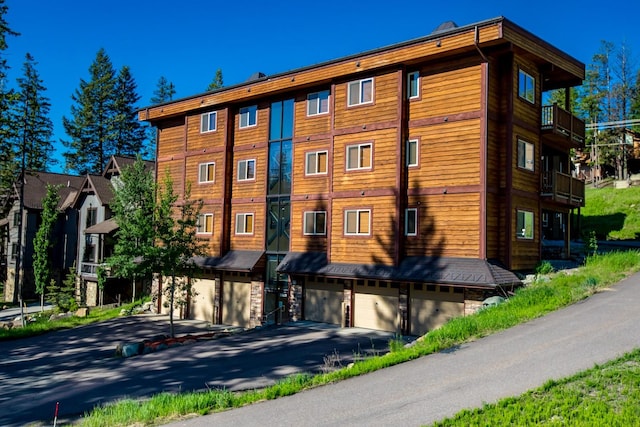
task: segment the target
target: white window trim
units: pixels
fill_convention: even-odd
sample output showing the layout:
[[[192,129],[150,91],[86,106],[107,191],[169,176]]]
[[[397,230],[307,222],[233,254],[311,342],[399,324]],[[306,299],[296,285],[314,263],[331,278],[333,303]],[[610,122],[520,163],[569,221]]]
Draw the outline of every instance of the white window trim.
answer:
[[[408,236],[417,236],[418,234],[418,209],[416,208],[408,208],[406,209],[405,218],[405,235]],[[415,225],[415,229],[413,232],[409,232],[408,228],[409,218],[409,212],[413,212],[415,220],[414,221]]]
[[[212,235],[213,233],[213,213],[203,213],[205,214],[200,214],[198,218],[198,225],[196,230],[196,234],[201,234]],[[208,224],[207,218],[211,218],[211,230],[207,230],[207,222]]]
[[[198,167],[198,181],[200,184],[205,183],[211,183],[215,182],[215,162],[207,162],[205,163],[200,163]],[[208,165],[213,165],[213,175],[211,179],[207,179]],[[203,175],[203,167],[205,172]]]
[[[236,213],[236,218],[235,235],[253,235],[254,233],[253,229],[255,228],[255,219],[253,213]],[[246,232],[246,218],[251,216],[252,220],[252,232]],[[239,231],[239,224],[242,224],[243,231]]]
[[[344,211],[344,234],[351,236],[367,236],[371,235],[371,209],[350,209]],[[352,233],[348,232],[348,226],[347,221],[349,212],[356,212],[356,229],[359,229],[360,213],[363,212],[367,212],[370,214],[368,215],[369,221],[368,228],[369,232],[365,233],[356,232]]]
[[[330,91],[325,89],[324,91],[320,91],[307,94],[307,116],[310,117],[320,115],[325,115],[329,113],[330,102],[331,98]],[[320,104],[321,106],[320,100],[322,99],[319,95],[327,92],[327,111],[320,111]],[[310,103],[311,99],[310,98],[315,95],[318,95],[316,99],[318,100],[316,112],[310,112]]]
[[[352,81],[347,84],[347,104],[349,107],[368,104],[372,104],[374,99],[375,89],[374,84],[374,77],[367,78],[353,81]],[[362,99],[364,91],[363,90],[363,84],[368,81],[372,82],[371,83],[371,100],[367,101],[363,101]],[[351,104],[351,88],[354,83],[358,83],[358,89],[359,93],[358,102]]]
[[[526,228],[522,228],[522,230],[516,230],[516,235],[517,239],[524,240],[533,240],[535,235],[535,217],[534,212],[527,210],[521,209],[516,209],[516,229],[518,225],[518,216],[523,213],[525,216],[523,219],[526,226],[526,213],[531,215],[531,227],[530,236],[527,236],[526,232]]]
[[[327,175],[328,165],[328,150],[320,150],[318,151],[307,152],[305,156],[305,176]],[[322,153],[326,154],[325,159],[325,172],[318,172],[319,168],[318,167],[319,164],[318,159],[318,154],[322,154]],[[308,172],[308,166],[310,161],[309,159],[311,155],[315,155],[315,172]]]
[[[217,130],[217,112],[206,112],[201,115],[200,129],[200,133],[206,133],[213,132]],[[210,117],[213,116],[216,118],[213,121],[213,128],[209,128],[209,124],[211,123]],[[205,128],[205,123],[207,128],[206,130]]]
[[[254,159],[245,159],[243,160],[239,160],[238,163],[237,180],[240,181],[255,181],[256,177],[256,160]],[[241,171],[240,164],[243,163],[248,164],[249,162],[253,162],[254,164],[253,174],[254,176],[250,178],[246,177],[241,177],[240,172]],[[245,175],[248,170],[248,166],[245,166]]]
[[[535,145],[529,142],[522,139],[517,139],[517,164],[518,168],[532,172],[535,171]],[[520,157],[521,143],[524,151],[524,165],[520,165]],[[531,158],[527,158],[527,147],[531,146]]]
[[[522,69],[519,69],[518,80],[518,96],[522,99],[530,103],[535,105],[536,91],[536,81],[534,77]],[[531,81],[532,85],[531,91],[533,100],[527,97],[528,90],[521,90],[527,88],[521,88],[521,75],[525,75],[525,81]]]
[[[303,232],[304,235],[326,235],[326,220],[327,218],[326,211],[309,211],[305,212],[304,211]],[[316,229],[317,223],[317,214],[323,214],[325,218],[324,226],[324,230],[320,232]],[[308,233],[307,231],[308,215],[311,215],[313,219],[314,233]]]
[[[239,127],[240,129],[244,129],[253,127],[257,126],[258,112],[257,105],[254,105],[246,107],[240,108],[239,113]],[[255,109],[255,123],[251,124],[249,120],[252,109]],[[243,126],[242,123],[242,116],[246,114],[247,116],[247,124]]]
[[[408,99],[416,99],[420,97],[420,73],[419,71],[415,71],[407,74],[407,95]],[[410,92],[411,82],[411,78],[412,76],[416,76],[416,92],[418,92],[414,95],[411,95]]]
[[[406,149],[407,153],[406,155],[406,159],[407,167],[415,167],[419,166],[420,152],[420,140],[418,139],[409,139],[408,141],[407,139]],[[415,143],[416,151],[416,163],[413,163],[413,164],[409,162],[409,149],[412,143]]]
[[[345,165],[347,171],[360,170],[371,170],[373,166],[373,143],[369,142],[365,143],[349,145],[346,147],[345,158]],[[358,164],[361,158],[360,153],[361,148],[369,145],[370,149],[369,162],[370,166],[364,167],[359,164],[355,167],[350,167],[349,162],[349,149],[356,147],[358,148]]]

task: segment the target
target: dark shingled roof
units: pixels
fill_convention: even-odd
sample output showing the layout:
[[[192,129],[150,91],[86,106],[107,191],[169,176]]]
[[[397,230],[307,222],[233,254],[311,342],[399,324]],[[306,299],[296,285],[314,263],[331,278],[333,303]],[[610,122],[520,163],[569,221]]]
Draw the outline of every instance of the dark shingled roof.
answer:
[[[47,184],[52,185],[60,186],[58,193],[61,196],[58,205],[59,210],[68,207],[81,187],[84,177],[72,175],[51,173],[47,172],[25,171],[24,208],[43,210],[42,201],[46,195]],[[15,187],[16,191],[16,195],[19,195],[19,182],[17,182]]]
[[[236,251],[231,251],[221,257],[194,257],[195,264],[199,267],[207,269],[230,271],[252,271],[255,265],[259,262],[265,252],[263,251],[234,250]]]
[[[403,260],[398,267],[382,265],[376,265],[341,263],[328,263],[324,253],[313,252],[299,253],[293,252],[287,254],[276,270],[282,273],[295,274],[310,274],[337,277],[362,278],[414,282],[427,282],[466,286],[491,288],[502,285],[520,284],[520,280],[515,274],[494,262],[479,259],[467,258],[439,257],[408,257]]]
[[[89,227],[84,230],[84,234],[108,234],[118,229],[118,225],[114,217],[106,220]]]
[[[102,204],[108,206],[111,202],[114,196],[113,189],[110,180],[102,176],[93,175],[89,175],[87,178],[95,193]]]

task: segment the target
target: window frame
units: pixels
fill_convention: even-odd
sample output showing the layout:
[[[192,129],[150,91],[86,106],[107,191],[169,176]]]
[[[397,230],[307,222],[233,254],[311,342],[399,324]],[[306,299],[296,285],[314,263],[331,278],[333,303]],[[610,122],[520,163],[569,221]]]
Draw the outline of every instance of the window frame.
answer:
[[[518,72],[518,94],[519,98],[524,100],[534,105],[535,105],[536,95],[536,81],[535,77],[519,67]]]
[[[256,179],[256,159],[241,159],[243,160],[238,160],[237,180],[238,182],[251,181],[255,181]],[[249,162],[253,162],[253,175],[252,177],[248,177],[249,166],[248,168],[248,166]],[[245,162],[245,176],[241,178],[241,164]]]
[[[345,149],[345,171],[369,170],[373,169],[373,142],[365,142],[362,143],[347,145]],[[361,162],[362,158],[361,148],[368,146],[369,148],[369,166],[361,166]],[[349,154],[350,150],[355,148],[359,149],[358,150],[358,164],[356,167],[350,166],[350,158]]]
[[[215,162],[206,162],[204,163],[200,163],[198,166],[198,182],[199,184],[210,183],[214,183],[215,181]],[[213,167],[212,175],[209,180],[209,173],[208,175],[209,167],[208,169],[209,165]],[[206,172],[203,181],[203,170],[207,171]],[[205,169],[202,168],[204,167]]]
[[[255,226],[255,217],[254,213],[250,212],[243,212],[241,213],[236,213],[235,234],[238,235],[253,235]],[[251,218],[251,229],[248,233],[247,228],[247,218]],[[242,224],[242,231],[239,231],[239,225]]]
[[[517,168],[531,172],[535,172],[535,145],[532,143],[518,137],[517,142]],[[525,156],[523,157],[521,156],[521,152]],[[529,159],[529,151],[531,156]],[[523,162],[520,162],[522,158]]]
[[[524,209],[516,209],[516,238],[519,240],[523,240],[530,241],[534,240],[535,234],[535,215],[533,211]],[[531,228],[529,232],[527,232],[527,216],[530,216],[530,222]],[[519,223],[521,214],[522,216],[522,228]]]
[[[407,98],[411,100],[412,99],[419,99],[421,94],[420,87],[420,71],[414,71],[407,74]],[[415,82],[415,87],[416,93],[414,94],[411,93],[412,86],[411,82]],[[415,80],[411,78],[415,76]]]
[[[251,128],[257,126],[257,120],[258,112],[257,105],[250,105],[252,106],[243,107],[239,109],[239,129]],[[243,126],[243,119],[246,115],[246,122]],[[253,117],[253,124],[251,120],[252,115]]]
[[[204,133],[215,132],[217,129],[217,111],[213,111],[211,112],[206,112],[201,114],[200,127],[200,133]],[[210,127],[212,123],[211,118],[212,114],[215,117],[213,121],[213,128]],[[205,130],[205,124],[207,125]]]
[[[326,175],[328,174],[328,150],[319,150],[315,151],[310,151],[305,154],[305,176],[309,176]],[[309,173],[310,157],[315,155],[315,171]],[[324,153],[324,172],[319,171],[320,168],[318,167],[321,163],[319,161],[319,155]]]
[[[201,235],[213,235],[213,213],[202,213],[198,215],[198,221],[196,229],[196,234]],[[206,219],[210,217],[210,222]],[[204,227],[202,222],[204,218]],[[210,225],[210,230],[208,226],[208,225]]]
[[[417,236],[418,234],[418,209],[416,208],[406,208],[405,213],[405,236],[412,237]],[[414,228],[413,232],[409,232],[409,214],[412,213],[414,217],[414,224],[415,230]]]
[[[321,236],[326,235],[327,224],[326,220],[327,220],[327,211],[305,211],[303,218],[303,235],[308,236]],[[318,215],[324,215],[324,220],[323,224],[324,228],[321,232],[317,230],[317,221]],[[307,232],[307,226],[310,215],[312,218],[314,232]]]
[[[406,140],[406,166],[410,168],[417,167],[420,165],[420,139],[416,138]],[[415,144],[415,163],[410,163],[410,158],[409,154],[410,152],[410,148],[412,144]]]
[[[307,94],[307,117],[311,117],[319,115],[324,115],[329,113],[330,103],[330,90],[322,90],[324,91],[319,91]],[[317,104],[314,112],[311,112],[312,98],[314,95],[318,96],[313,99],[317,101]],[[326,94],[326,111],[322,111],[322,102],[320,102],[324,99],[321,95]]]
[[[347,106],[352,107],[362,105],[373,104],[374,100],[374,78],[372,77],[351,81],[347,85]],[[363,96],[365,92],[363,87],[366,82],[371,82],[370,99],[364,101]],[[352,88],[357,86],[358,94],[358,102],[354,103],[351,103],[352,93]]]
[[[344,212],[344,227],[343,231],[345,236],[371,236],[371,209],[345,209]],[[355,232],[350,232],[349,229],[350,227],[348,225],[349,213],[356,213],[356,222],[355,226],[356,230]],[[360,232],[361,226],[361,219],[360,215],[366,212],[368,215],[367,232]]]

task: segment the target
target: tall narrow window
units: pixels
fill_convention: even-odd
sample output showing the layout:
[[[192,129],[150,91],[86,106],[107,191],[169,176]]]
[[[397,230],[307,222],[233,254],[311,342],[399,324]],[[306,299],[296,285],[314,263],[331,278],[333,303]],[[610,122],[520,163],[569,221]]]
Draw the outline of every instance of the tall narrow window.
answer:
[[[535,103],[535,81],[534,77],[522,70],[519,70],[519,80],[518,91],[519,97],[526,100],[531,103]]]
[[[348,85],[348,106],[352,106],[357,105],[371,103],[373,102],[373,78],[369,78],[351,82]]]
[[[416,98],[420,97],[420,87],[419,85],[420,81],[419,72],[412,72],[407,75],[407,95],[409,99]]]
[[[518,147],[517,151],[518,161],[518,167],[521,168],[532,171],[534,171],[535,164],[534,153],[534,145],[528,142],[522,140],[518,140]]]
[[[307,175],[327,174],[327,161],[328,155],[327,151],[319,151],[317,152],[310,152],[306,154],[306,166],[305,170]]]
[[[199,165],[199,183],[209,183],[215,181],[215,165],[214,161],[209,163],[203,163]]]
[[[200,214],[198,218],[197,229],[197,234],[212,234],[213,230],[213,214],[209,213]]]
[[[328,113],[329,109],[329,90],[321,91],[320,92],[312,93],[307,96],[307,115],[310,116]]]
[[[238,181],[255,180],[255,159],[250,160],[240,160],[238,163]]]
[[[370,217],[371,213],[370,210],[346,210],[345,213],[345,227],[344,229],[345,235],[370,235]]]
[[[304,219],[304,235],[326,235],[326,211],[314,211],[312,212],[305,212]]]
[[[411,167],[418,166],[418,162],[419,148],[418,140],[408,140],[407,143],[406,156],[407,166]]]
[[[362,144],[347,146],[346,170],[366,169],[370,169],[372,164],[372,143],[366,143]]]
[[[245,128],[255,126],[257,123],[257,106],[252,106],[241,108],[239,112],[240,116],[240,121],[239,128]]]
[[[406,208],[405,223],[405,236],[417,236],[417,208]]]
[[[84,228],[88,228],[96,224],[97,224],[97,208],[96,208],[91,207],[87,209],[86,214],[86,227]]]
[[[534,236],[534,215],[532,211],[517,210],[516,227],[516,234],[517,238],[531,240]]]
[[[251,213],[240,213],[236,215],[236,234],[246,235],[247,234],[253,234],[253,229],[254,215]]]
[[[211,132],[216,130],[217,112],[208,112],[201,115],[201,133]]]

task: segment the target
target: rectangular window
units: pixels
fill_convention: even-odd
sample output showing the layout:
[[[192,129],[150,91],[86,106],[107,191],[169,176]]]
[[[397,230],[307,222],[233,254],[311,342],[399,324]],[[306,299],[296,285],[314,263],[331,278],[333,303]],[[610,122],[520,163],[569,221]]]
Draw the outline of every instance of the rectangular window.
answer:
[[[347,146],[347,150],[346,169],[349,170],[366,169],[370,169],[372,164],[372,143],[366,143],[357,145]]]
[[[254,215],[251,213],[240,213],[236,215],[236,234],[242,234],[246,235],[249,234],[253,234],[253,227]]]
[[[326,235],[326,211],[315,211],[313,212],[305,212],[304,219],[304,235]]]
[[[535,162],[534,155],[534,145],[522,140],[518,140],[518,147],[517,151],[518,161],[518,167],[522,168],[527,170],[534,171]]]
[[[256,126],[257,122],[257,106],[253,105],[255,106],[245,107],[240,109],[240,121],[239,128],[245,128],[249,127]]]
[[[346,210],[345,213],[345,235],[370,235],[370,217],[371,213],[370,210]]]
[[[13,222],[13,227],[15,228],[19,226],[20,217],[20,213],[21,212],[17,211],[15,213],[14,211]]]
[[[212,234],[213,230],[213,213],[206,213],[198,215],[197,232],[199,234]]]
[[[320,92],[312,93],[307,96],[307,115],[310,116],[328,113],[329,109],[329,90],[321,91]]]
[[[238,163],[238,181],[255,180],[255,159],[250,160],[240,160]]]
[[[418,162],[419,148],[418,140],[408,140],[407,143],[406,154],[407,166],[411,167],[418,166]]]
[[[207,183],[215,181],[215,162],[209,163],[203,163],[199,165],[199,183]]]
[[[519,77],[518,94],[520,98],[524,99],[533,104],[535,103],[535,79],[530,75],[523,70],[519,70]]]
[[[86,228],[90,227],[96,224],[97,222],[97,208],[88,208],[86,212]]]
[[[328,151],[319,151],[317,152],[310,152],[306,154],[306,166],[305,171],[306,175],[310,175],[327,174],[327,167]]]
[[[373,78],[366,79],[350,82],[348,85],[348,106],[352,106],[371,103],[373,102]]]
[[[200,132],[202,133],[211,132],[216,130],[217,114],[216,112],[209,112],[201,114],[201,125]]]
[[[417,236],[417,208],[407,208],[405,216],[405,236]]]
[[[407,75],[407,95],[409,99],[416,98],[420,97],[419,85],[420,79],[419,72],[412,72]]]
[[[517,238],[531,240],[534,236],[534,216],[533,212],[520,210],[517,210],[516,229],[516,234]]]
[[[11,252],[11,258],[12,260],[16,260],[18,252],[18,247],[17,243],[12,243]]]

